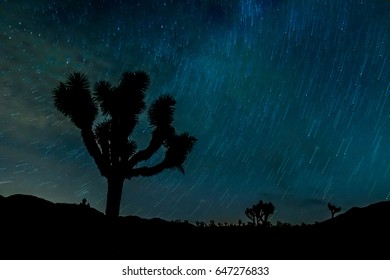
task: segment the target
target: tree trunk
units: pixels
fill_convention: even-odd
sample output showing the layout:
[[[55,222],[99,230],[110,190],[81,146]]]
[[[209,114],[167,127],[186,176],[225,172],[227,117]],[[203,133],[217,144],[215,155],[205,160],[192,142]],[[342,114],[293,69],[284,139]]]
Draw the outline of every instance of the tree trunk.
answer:
[[[112,218],[118,217],[120,208],[122,191],[123,187],[124,179],[123,177],[115,176],[111,176],[107,178],[108,186],[107,196],[106,211],[106,216]]]

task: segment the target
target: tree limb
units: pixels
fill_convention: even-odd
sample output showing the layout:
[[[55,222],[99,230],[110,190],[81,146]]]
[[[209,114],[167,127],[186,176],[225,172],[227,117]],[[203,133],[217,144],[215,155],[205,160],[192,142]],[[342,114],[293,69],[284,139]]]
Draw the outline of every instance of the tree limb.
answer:
[[[134,167],[137,163],[150,159],[158,150],[162,145],[168,134],[169,133],[174,133],[174,129],[172,128],[173,132],[168,132],[163,130],[157,129],[153,131],[152,136],[152,137],[148,146],[144,149],[139,151],[129,159],[129,164],[128,164],[130,169]]]
[[[82,128],[81,133],[83,140],[83,141],[89,153],[93,158],[102,176],[106,176],[108,171],[108,167],[104,161],[104,159],[101,151],[95,140],[95,136],[91,128],[86,128],[88,129],[83,129]]]
[[[165,169],[171,168],[166,164],[166,163],[164,160],[163,161],[153,166],[149,167],[144,167],[134,168],[129,171],[126,175],[126,178],[129,179],[133,177],[141,176],[146,177],[152,176],[157,174],[161,172]]]

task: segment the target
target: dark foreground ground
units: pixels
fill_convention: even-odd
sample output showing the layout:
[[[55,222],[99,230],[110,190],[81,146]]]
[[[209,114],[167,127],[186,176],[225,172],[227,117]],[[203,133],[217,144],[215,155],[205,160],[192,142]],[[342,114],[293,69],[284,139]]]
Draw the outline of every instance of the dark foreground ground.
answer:
[[[290,227],[286,228],[278,227],[263,228],[234,226],[228,227],[196,227],[192,224],[169,222],[158,219],[147,220],[136,217],[121,217],[114,221],[108,219],[100,212],[87,206],[71,204],[57,204],[33,196],[15,195],[6,198],[0,195],[0,259],[176,259],[301,259],[390,259],[390,202],[380,202],[364,208],[353,208],[331,220],[312,225]]]

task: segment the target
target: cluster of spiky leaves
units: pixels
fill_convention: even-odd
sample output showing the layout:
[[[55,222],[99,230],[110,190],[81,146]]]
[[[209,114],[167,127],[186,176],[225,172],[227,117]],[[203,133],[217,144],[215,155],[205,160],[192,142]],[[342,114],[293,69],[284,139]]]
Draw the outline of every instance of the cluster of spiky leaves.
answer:
[[[117,119],[121,121],[121,129],[129,136],[139,120],[138,116],[145,110],[145,94],[149,84],[149,78],[147,74],[143,72],[125,72],[122,76],[119,85],[114,87],[108,81],[101,81],[96,84],[94,93],[95,99],[100,107],[104,115],[109,115],[112,119]]]
[[[148,112],[148,117],[150,124],[158,128],[162,129],[171,127],[173,123],[174,107],[176,103],[172,96],[168,95],[163,95],[158,98],[151,106]]]
[[[91,97],[87,77],[83,74],[76,72],[68,76],[68,80],[65,84],[61,82],[53,91],[55,107],[66,116],[69,117],[76,126],[81,129],[92,126],[98,112],[96,105]]]
[[[105,80],[96,83],[92,99],[86,76],[79,73],[70,74],[66,84],[61,83],[53,92],[55,105],[59,111],[69,118],[83,131],[82,135],[91,135],[84,130],[91,130],[97,114],[97,107],[100,107],[102,114],[107,118],[94,127],[95,148],[90,138],[83,141],[94,158],[102,174],[106,176],[105,171],[113,167],[124,171],[122,175],[128,178],[134,176],[151,176],[167,168],[176,168],[184,173],[183,164],[192,149],[196,139],[187,133],[177,135],[173,125],[175,106],[176,102],[172,96],[168,95],[161,96],[153,102],[148,111],[148,119],[153,128],[152,138],[148,146],[142,150],[137,150],[137,144],[129,138],[139,120],[139,115],[146,109],[145,96],[149,83],[149,76],[144,72],[125,72],[122,76],[119,84],[115,87]],[[137,172],[131,173],[132,169],[141,161],[148,160],[161,146],[166,148],[165,158],[160,163],[153,167],[138,168]]]
[[[196,141],[196,138],[192,136],[187,133],[184,133],[179,135],[174,135],[168,138],[165,144],[167,148],[166,157],[166,161],[168,168],[176,168],[180,170],[184,175],[184,169],[183,165],[188,155],[192,149]]]

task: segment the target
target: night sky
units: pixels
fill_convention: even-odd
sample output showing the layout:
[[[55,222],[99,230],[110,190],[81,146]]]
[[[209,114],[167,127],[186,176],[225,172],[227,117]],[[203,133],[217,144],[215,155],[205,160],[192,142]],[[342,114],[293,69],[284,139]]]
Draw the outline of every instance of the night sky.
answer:
[[[179,132],[188,132],[199,140],[185,164],[186,174],[168,170],[154,177],[133,179],[125,182],[120,215],[136,215],[146,218],[158,217],[169,220],[235,222],[239,219],[249,222],[243,211],[260,200],[273,203],[276,210],[270,222],[311,223],[329,218],[328,202],[341,206],[343,211],[355,206],[360,207],[390,198],[390,0],[212,0],[206,1],[194,0],[138,1],[114,0],[2,1],[0,5],[0,195],[6,196],[17,193],[32,194],[55,202],[78,203],[85,197],[92,207],[104,212],[106,200],[106,183],[83,145],[79,130],[53,106],[52,89],[71,72],[79,71],[88,75],[91,85],[102,79],[117,83],[123,71],[146,71],[150,76],[151,82],[147,95],[147,105],[161,94],[171,93],[177,100],[175,126]],[[147,145],[152,131],[144,114],[133,136],[141,149]],[[159,159],[160,153],[150,161]]]

